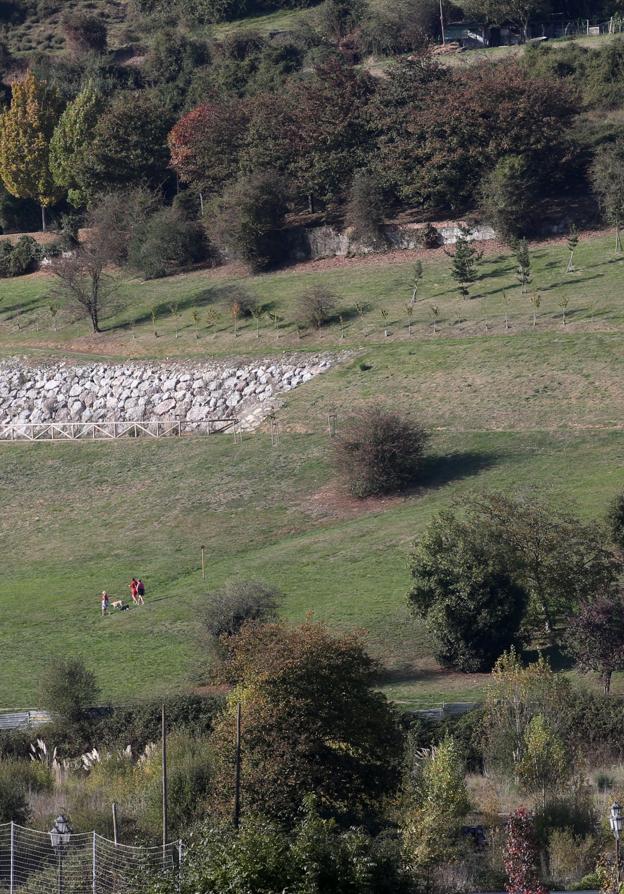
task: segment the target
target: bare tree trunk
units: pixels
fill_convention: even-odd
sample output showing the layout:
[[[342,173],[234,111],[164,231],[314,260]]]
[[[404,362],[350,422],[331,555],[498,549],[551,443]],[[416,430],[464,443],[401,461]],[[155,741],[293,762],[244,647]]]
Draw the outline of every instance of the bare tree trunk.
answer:
[[[603,674],[603,688],[605,696],[610,695],[611,679],[612,674],[611,671],[605,671]]]
[[[44,205],[42,203],[41,208],[42,230],[44,233],[46,230],[46,210]]]
[[[622,253],[622,244],[620,230],[620,226],[619,221],[616,225],[616,240],[615,247],[616,253]]]

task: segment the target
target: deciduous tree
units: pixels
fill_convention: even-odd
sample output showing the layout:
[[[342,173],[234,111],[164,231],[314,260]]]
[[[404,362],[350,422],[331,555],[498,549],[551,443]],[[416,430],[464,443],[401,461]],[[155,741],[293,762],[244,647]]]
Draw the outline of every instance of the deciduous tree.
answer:
[[[73,101],[65,109],[54,131],[50,144],[50,169],[57,185],[68,191],[70,203],[76,207],[84,205],[87,198],[82,188],[81,183],[96,125],[102,112],[104,103],[102,98],[92,83],[88,83]]]
[[[598,673],[603,684],[605,694],[609,695],[612,673],[624,669],[624,598],[621,592],[611,592],[599,595],[582,603],[577,613],[571,620],[567,635],[568,645],[580,668],[585,671],[593,671]]]
[[[236,687],[213,735],[213,746],[220,759],[214,808],[230,816],[234,775],[234,728],[237,701],[242,704],[242,777],[245,781],[242,794],[243,815],[256,812],[285,821],[292,821],[307,794],[315,793],[321,814],[349,824],[374,817],[383,798],[389,795],[398,783],[402,740],[392,708],[374,686],[378,666],[365,652],[359,635],[334,636],[322,625],[309,620],[297,627],[281,624],[245,625],[238,635],[228,639],[228,657],[219,676]]]
[[[59,200],[62,194],[54,182],[50,168],[50,142],[61,111],[58,95],[44,81],[39,81],[33,73],[29,71],[24,80],[13,85],[11,105],[0,117],[0,175],[8,192],[19,198],[32,198],[40,204],[42,212],[42,226],[45,231],[45,209]]]
[[[428,626],[436,641],[436,656],[443,664],[465,672],[489,671],[504,650],[522,642],[520,631],[527,605],[527,593],[515,579],[514,569],[510,567],[496,540],[488,537],[488,533],[456,517],[451,512],[444,512],[434,519],[416,545],[411,561],[413,584],[408,599],[415,614],[426,619]]]
[[[458,747],[453,739],[447,739],[428,753],[419,754],[412,773],[415,778],[412,784],[413,790],[403,823],[404,855],[412,871],[419,873],[442,861],[447,860],[457,846],[461,825],[470,808],[465,779],[465,767]]]
[[[620,253],[622,249],[620,230],[624,221],[624,141],[620,140],[613,145],[600,148],[596,154],[591,170],[591,177],[594,191],[597,195],[606,220],[616,229],[615,244],[616,252]]]
[[[532,820],[525,808],[518,808],[510,817],[507,824],[504,854],[504,864],[507,877],[507,882],[505,888],[507,894],[547,894],[547,889],[539,882],[538,867],[538,853],[534,825]]]

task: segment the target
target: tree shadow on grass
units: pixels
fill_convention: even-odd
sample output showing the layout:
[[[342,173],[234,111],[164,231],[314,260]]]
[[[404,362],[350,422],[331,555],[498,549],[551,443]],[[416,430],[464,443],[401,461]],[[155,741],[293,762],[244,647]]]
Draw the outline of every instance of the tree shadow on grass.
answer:
[[[525,663],[534,663],[539,659],[540,655],[547,660],[551,668],[555,671],[560,671],[571,670],[574,666],[574,661],[572,657],[564,651],[560,645],[548,645],[541,648],[529,648],[524,650],[523,657]]]
[[[476,475],[496,465],[503,459],[503,455],[492,452],[464,451],[457,451],[448,454],[428,456],[423,461],[419,476],[419,484],[414,486],[412,493],[418,493],[424,490],[437,489],[455,481]]]

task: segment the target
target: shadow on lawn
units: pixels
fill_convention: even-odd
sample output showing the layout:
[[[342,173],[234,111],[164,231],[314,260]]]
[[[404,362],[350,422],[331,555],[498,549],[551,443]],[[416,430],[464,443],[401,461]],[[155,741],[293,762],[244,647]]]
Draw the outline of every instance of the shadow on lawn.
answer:
[[[479,474],[495,465],[503,458],[501,454],[490,452],[486,453],[474,451],[458,451],[447,454],[429,456],[424,459],[418,479],[424,483],[414,488],[414,493],[424,489],[438,488],[459,480]]]

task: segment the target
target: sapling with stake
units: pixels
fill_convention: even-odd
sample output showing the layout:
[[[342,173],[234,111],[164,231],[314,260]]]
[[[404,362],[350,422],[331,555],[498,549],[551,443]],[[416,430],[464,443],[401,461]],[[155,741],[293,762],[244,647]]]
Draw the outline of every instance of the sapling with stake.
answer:
[[[413,307],[416,302],[419,288],[424,272],[422,262],[418,259],[413,266],[412,271],[412,292],[410,304]]]
[[[503,291],[503,302],[505,310],[505,330],[508,331],[510,327],[509,326],[509,297],[507,293]]]
[[[170,312],[174,320],[175,334],[175,339],[179,338],[179,321],[180,317],[179,306],[178,302],[172,302],[169,306]]]
[[[157,322],[157,309],[153,306],[150,313],[152,322],[154,337],[158,338],[158,334],[156,326]]]
[[[57,328],[56,323],[56,318],[60,309],[57,303],[54,302],[49,305],[49,312],[52,319],[52,327],[55,332]]]
[[[566,310],[569,305],[569,296],[562,296],[558,302],[559,306],[562,310],[562,324],[565,328],[566,324]]]
[[[192,312],[192,316],[193,322],[195,327],[196,339],[199,339],[200,335],[199,336],[200,314],[198,308],[194,308]]]
[[[406,311],[408,318],[408,334],[411,338],[412,334],[412,330],[414,311],[414,306],[411,302],[406,305]]]
[[[528,243],[526,239],[522,239],[517,244],[515,250],[517,265],[517,278],[521,286],[522,294],[526,294],[530,283],[532,279],[531,270],[531,264]]]
[[[256,338],[260,339],[260,323],[265,314],[264,307],[260,305],[255,305],[251,310],[252,317],[254,318],[256,325]]]
[[[231,306],[230,310],[233,322],[234,335],[235,339],[238,335],[238,321],[240,317],[241,313],[241,305],[238,301],[234,301]]]
[[[345,327],[344,318],[342,314],[339,314],[338,319],[339,319],[340,331],[340,340],[344,340],[345,338]]]
[[[536,326],[536,322],[537,312],[541,304],[541,297],[539,291],[531,294],[529,299],[533,309],[533,328],[537,327]]]
[[[575,226],[573,224],[570,229],[567,241],[567,245],[569,253],[569,257],[566,272],[569,273],[575,272],[574,259],[574,254],[579,243],[579,234]]]
[[[383,308],[380,311],[383,322],[384,328],[384,336],[388,338],[388,333],[387,322],[389,314],[387,309]]]
[[[440,313],[438,304],[432,304],[430,307],[430,313],[432,318],[433,324],[433,333],[436,334],[437,330],[437,323]]]

